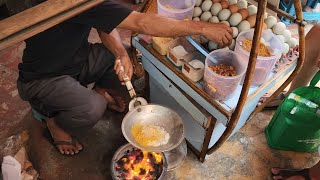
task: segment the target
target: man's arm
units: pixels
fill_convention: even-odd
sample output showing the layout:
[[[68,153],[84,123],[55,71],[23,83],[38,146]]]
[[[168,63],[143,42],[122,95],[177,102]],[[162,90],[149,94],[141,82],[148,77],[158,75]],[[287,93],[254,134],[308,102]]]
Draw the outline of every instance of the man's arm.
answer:
[[[222,47],[226,46],[230,44],[232,39],[232,29],[224,24],[222,23],[218,23],[200,22],[184,20],[178,20],[162,17],[155,14],[146,14],[133,11],[118,27],[119,28],[128,29],[140,33],[161,37],[172,37],[192,35],[201,35],[217,43]]]
[[[119,34],[117,30],[115,28],[110,34],[103,32],[99,32],[99,35],[101,40],[105,47],[111,51],[117,60],[119,59],[121,63],[121,64],[124,68],[124,71],[127,76],[131,79],[131,78],[133,74],[133,70],[131,62],[126,50],[123,45]],[[120,81],[123,81],[123,79],[120,73],[120,67],[116,61],[115,64],[114,69],[119,78]]]

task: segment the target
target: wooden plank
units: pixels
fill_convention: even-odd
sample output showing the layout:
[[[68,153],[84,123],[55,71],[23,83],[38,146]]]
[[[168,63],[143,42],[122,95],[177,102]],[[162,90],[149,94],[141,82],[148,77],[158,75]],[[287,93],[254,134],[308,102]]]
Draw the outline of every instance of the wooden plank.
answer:
[[[32,8],[26,10],[22,12],[8,18],[0,22],[0,39],[3,39],[8,36],[14,33],[31,26],[47,19],[65,11],[74,7],[86,1],[84,0],[77,0],[73,1],[67,0],[57,0],[53,1],[47,1],[36,6]]]
[[[105,1],[103,0],[55,0],[53,1],[47,1],[29,9],[18,14],[10,17],[4,20],[0,21],[0,50],[10,46],[18,42],[22,41],[39,33],[45,30],[70,18],[79,14],[84,11],[89,9]]]

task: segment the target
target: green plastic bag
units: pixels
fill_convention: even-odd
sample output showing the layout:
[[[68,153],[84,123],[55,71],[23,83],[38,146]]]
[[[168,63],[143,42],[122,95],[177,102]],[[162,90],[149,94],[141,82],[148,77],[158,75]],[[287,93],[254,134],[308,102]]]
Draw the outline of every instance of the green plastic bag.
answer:
[[[273,117],[271,121],[267,127],[265,131],[266,136],[268,145],[272,148],[276,149],[303,152],[317,152],[320,145],[320,88],[316,87],[316,85],[320,79],[320,71],[314,76],[314,77],[308,87],[304,87],[298,88],[288,95],[279,107]]]

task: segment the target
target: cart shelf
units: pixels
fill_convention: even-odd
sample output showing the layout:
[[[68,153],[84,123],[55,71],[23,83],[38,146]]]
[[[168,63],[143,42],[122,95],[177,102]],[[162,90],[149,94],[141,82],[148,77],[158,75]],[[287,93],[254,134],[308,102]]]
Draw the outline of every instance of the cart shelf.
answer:
[[[238,103],[242,88],[242,84],[238,86],[236,91],[233,96],[226,100],[222,101],[215,100],[205,92],[203,90],[202,85],[202,81],[195,83],[190,80],[175,66],[168,60],[166,56],[163,56],[157,53],[148,43],[136,36],[133,39],[132,43],[138,50],[142,52],[143,56],[147,59],[160,71],[166,75],[169,79],[183,90],[187,94],[191,97],[214,117],[218,115],[222,118],[216,118],[220,119],[222,124],[226,125],[235,109]],[[253,103],[251,101],[255,99],[259,98],[270,89],[279,81],[285,76],[291,72],[295,68],[296,64],[296,59],[291,62],[291,63],[286,65],[282,70],[276,73],[272,72],[270,74],[267,81],[263,85],[259,86],[251,86],[250,88],[248,97],[245,104]]]

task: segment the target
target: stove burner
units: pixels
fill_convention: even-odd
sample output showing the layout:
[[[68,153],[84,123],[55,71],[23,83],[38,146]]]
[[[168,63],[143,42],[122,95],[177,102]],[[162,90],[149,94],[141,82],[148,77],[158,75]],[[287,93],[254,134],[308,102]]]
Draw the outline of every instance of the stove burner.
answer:
[[[162,154],[158,153],[142,151],[138,149],[134,148],[130,149],[132,150],[127,150],[124,155],[124,156],[119,159],[115,164],[115,169],[117,173],[117,177],[120,179],[125,180],[156,180],[160,177],[163,170],[163,164]]]

